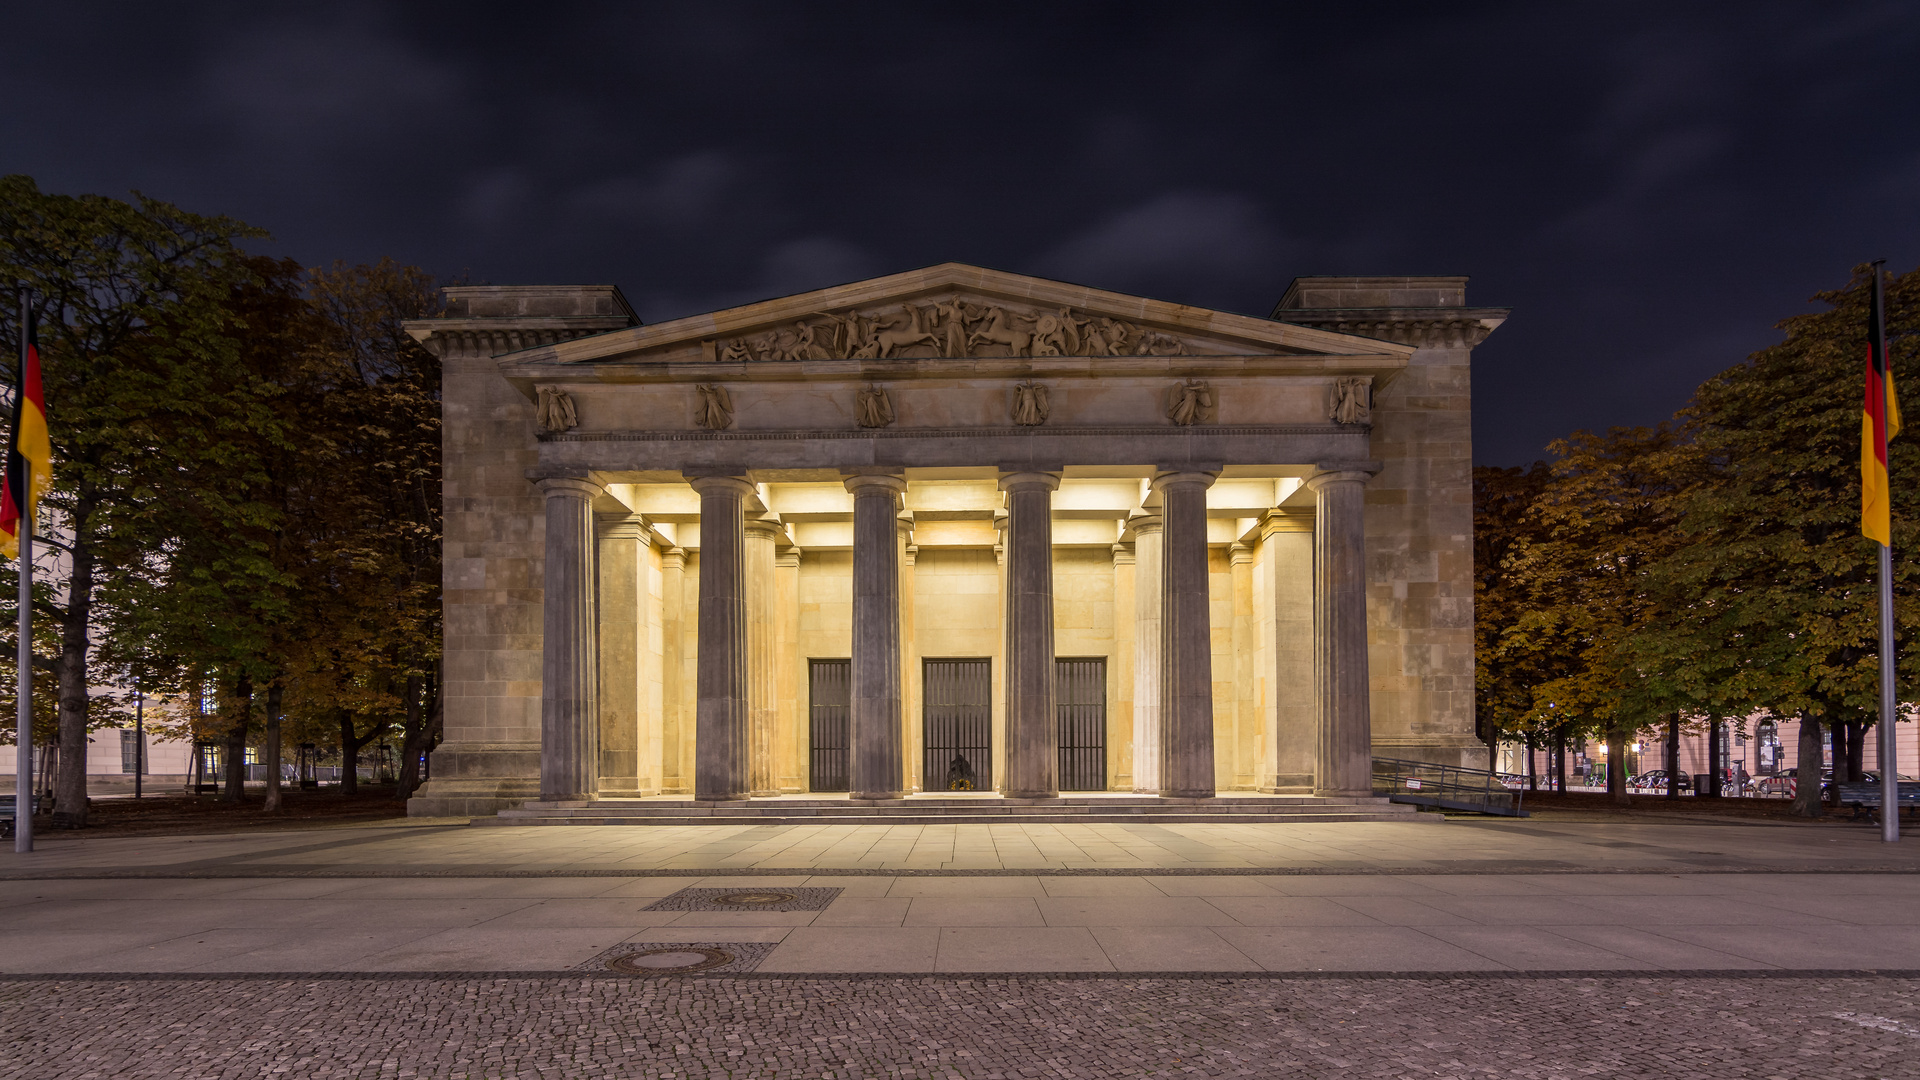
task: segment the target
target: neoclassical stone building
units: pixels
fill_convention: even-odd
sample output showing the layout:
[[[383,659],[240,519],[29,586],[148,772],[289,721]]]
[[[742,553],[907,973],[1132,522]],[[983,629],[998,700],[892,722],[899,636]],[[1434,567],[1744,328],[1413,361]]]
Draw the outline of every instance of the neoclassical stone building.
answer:
[[[445,363],[445,736],[413,814],[485,813],[525,803],[671,796],[712,801],[821,791],[879,800],[964,788],[1026,798],[1100,789],[1194,799],[1233,792],[1367,794],[1371,754],[1458,763],[1473,753],[1470,353],[1507,312],[1465,306],[1465,278],[1300,278],[1266,319],[1212,311],[969,266],[950,264],[645,326],[614,287],[450,287],[446,316],[408,326]]]

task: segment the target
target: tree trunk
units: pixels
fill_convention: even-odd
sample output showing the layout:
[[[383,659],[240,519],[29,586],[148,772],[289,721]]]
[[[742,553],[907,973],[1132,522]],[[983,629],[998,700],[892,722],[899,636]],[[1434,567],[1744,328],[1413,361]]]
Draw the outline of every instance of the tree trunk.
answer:
[[[278,813],[282,808],[281,755],[281,718],[280,714],[283,690],[278,676],[269,685],[266,698],[265,736],[262,755],[267,773],[265,798],[263,809],[269,813]]]
[[[1563,793],[1567,790],[1566,759],[1566,743],[1564,730],[1554,732],[1553,749],[1551,765],[1554,790]]]
[[[1526,756],[1526,774],[1528,791],[1533,792],[1538,792],[1538,777],[1535,759],[1535,737],[1529,733],[1524,736],[1524,744]]]
[[[342,776],[340,792],[343,796],[357,794],[357,769],[361,749],[375,738],[380,729],[376,728],[363,737],[356,737],[356,727],[354,714],[343,709],[339,712],[340,744],[342,763]]]
[[[66,606],[61,617],[61,652],[55,663],[58,691],[58,732],[63,751],[59,756],[54,788],[55,802],[51,823],[56,828],[85,828],[88,822],[87,760],[88,756],[90,625],[96,559],[87,532],[96,501],[83,494],[75,508]]]
[[[1675,712],[1668,715],[1666,738],[1666,754],[1667,786],[1666,799],[1679,799],[1680,747],[1680,714]]]
[[[1849,722],[1843,721],[1830,721],[1828,727],[1830,735],[1832,754],[1832,781],[1836,789],[1840,784],[1849,783],[1856,779],[1849,768],[1853,756],[1849,740],[1851,734]]]
[[[1617,725],[1611,725],[1607,732],[1608,757],[1607,768],[1607,789],[1612,803],[1621,806],[1631,806],[1631,797],[1627,788],[1626,753],[1627,743],[1625,730]]]
[[[253,686],[250,675],[242,674],[236,684],[237,714],[226,735],[225,788],[221,796],[222,801],[243,802],[246,770],[245,760],[246,738],[250,727]]]
[[[1870,726],[1868,722],[1856,719],[1845,722],[1848,742],[1847,755],[1848,772],[1851,782],[1861,782],[1864,778],[1864,754],[1867,732]]]
[[[401,752],[402,758],[398,770],[395,797],[402,801],[408,799],[419,784],[419,758],[427,738],[427,723],[421,701],[423,679],[417,676],[408,676],[405,682],[406,709],[403,727]]]
[[[1708,728],[1708,758],[1707,767],[1708,781],[1706,795],[1713,798],[1721,797],[1721,779],[1723,762],[1720,721],[1715,718],[1710,720]]]
[[[1803,712],[1800,716],[1800,732],[1797,745],[1798,759],[1796,774],[1796,790],[1792,805],[1792,814],[1817,819],[1823,812],[1820,795],[1823,748],[1819,721]]]

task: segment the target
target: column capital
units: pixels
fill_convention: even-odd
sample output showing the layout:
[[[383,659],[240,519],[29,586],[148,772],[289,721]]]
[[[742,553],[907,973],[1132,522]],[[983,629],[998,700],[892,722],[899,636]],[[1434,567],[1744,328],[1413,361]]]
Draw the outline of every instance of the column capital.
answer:
[[[714,475],[702,476],[688,476],[688,482],[692,488],[703,496],[733,494],[743,498],[757,493],[756,487],[743,476],[735,475]]]
[[[1156,513],[1133,516],[1126,521],[1125,528],[1132,531],[1136,537],[1143,534],[1153,534],[1161,532],[1164,527],[1164,519],[1162,515]]]
[[[1117,566],[1126,565],[1134,565],[1136,561],[1135,549],[1131,544],[1123,543],[1115,543],[1111,548],[1113,565]]]
[[[862,495],[902,495],[907,488],[907,482],[903,476],[892,473],[857,473],[844,476],[843,483],[846,490],[858,497]]]
[[[784,535],[784,525],[779,519],[770,517],[746,517],[743,522],[745,536],[767,539],[776,539]]]
[[[633,539],[651,543],[652,534],[641,515],[626,512],[614,513],[595,512],[594,517],[597,536],[602,539]]]
[[[1235,542],[1229,545],[1229,555],[1230,565],[1250,564],[1253,560],[1253,549],[1245,543]]]
[[[801,558],[802,550],[797,547],[790,547],[784,550],[776,552],[775,562],[777,567],[785,569],[798,568]]]
[[[670,546],[662,554],[662,569],[684,570],[687,556],[686,550],[678,546]]]
[[[999,478],[999,490],[1006,492],[1021,490],[1043,489],[1047,491],[1057,490],[1060,484],[1061,478],[1058,472],[1042,471],[1003,471]]]
[[[1315,472],[1305,480],[1305,486],[1317,493],[1328,484],[1348,482],[1365,483],[1382,470],[1383,463],[1375,461],[1317,462]]]
[[[1170,486],[1196,484],[1203,489],[1211,487],[1218,477],[1217,471],[1162,471],[1151,480],[1150,489],[1156,492]]]
[[[532,477],[543,494],[549,498],[578,498],[584,500],[590,500],[604,494],[604,487],[590,480],[578,477]]]
[[[1264,539],[1278,533],[1313,533],[1315,525],[1315,514],[1308,508],[1277,508],[1267,512],[1262,519],[1260,527],[1260,536]]]

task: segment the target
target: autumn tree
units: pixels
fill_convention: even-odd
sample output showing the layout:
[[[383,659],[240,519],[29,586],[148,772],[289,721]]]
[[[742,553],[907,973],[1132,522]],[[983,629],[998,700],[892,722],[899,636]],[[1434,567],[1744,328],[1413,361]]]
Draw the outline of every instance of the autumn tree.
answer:
[[[1798,716],[1803,722],[1797,812],[1818,814],[1822,727],[1835,733],[1835,780],[1857,778],[1864,739],[1878,712],[1877,545],[1860,535],[1860,427],[1870,270],[1862,266],[1847,287],[1814,296],[1825,309],[1783,320],[1784,340],[1703,383],[1682,415],[1694,443],[1698,475],[1681,497],[1676,529],[1684,541],[1654,568],[1663,588],[1686,599],[1672,618],[1647,627],[1635,644],[1634,653],[1645,666],[1686,673],[1700,696],[1722,715]],[[1909,437],[1890,447],[1896,634],[1910,642],[1920,610],[1913,553],[1920,527],[1920,450]],[[1892,278],[1887,288],[1890,357],[1898,386],[1920,386],[1920,270]],[[1897,651],[1903,701],[1920,669],[1920,657],[1910,648]]]

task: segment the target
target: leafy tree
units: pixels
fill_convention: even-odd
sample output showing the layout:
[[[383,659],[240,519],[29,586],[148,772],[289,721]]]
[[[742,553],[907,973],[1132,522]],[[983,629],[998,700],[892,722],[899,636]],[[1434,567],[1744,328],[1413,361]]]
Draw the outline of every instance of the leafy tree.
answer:
[[[1705,382],[1682,415],[1692,438],[1695,475],[1679,499],[1678,534],[1684,539],[1653,568],[1663,590],[1682,599],[1672,618],[1645,627],[1631,648],[1643,667],[1676,672],[1694,701],[1715,715],[1799,716],[1804,721],[1797,811],[1817,815],[1822,725],[1843,736],[1835,761],[1835,779],[1847,780],[1878,709],[1877,545],[1860,535],[1860,431],[1869,283],[1864,266],[1846,288],[1815,295],[1826,310],[1791,317],[1778,324],[1786,339]],[[1909,642],[1920,614],[1913,550],[1920,537],[1920,449],[1907,437],[1890,446],[1896,635]],[[1891,362],[1900,387],[1920,387],[1920,270],[1891,279],[1887,292]],[[1920,671],[1920,655],[1899,649],[1897,684],[1909,688]]]
[[[131,203],[102,197],[44,194],[25,176],[0,177],[0,276],[28,286],[40,318],[44,382],[55,461],[53,487],[36,524],[37,541],[60,553],[64,579],[53,605],[60,646],[52,661],[58,685],[58,738],[63,749],[56,784],[56,824],[81,827],[86,821],[86,734],[105,719],[90,700],[97,625],[121,613],[101,587],[121,560],[145,558],[151,536],[151,514],[169,498],[179,469],[201,470],[225,457],[227,423],[249,421],[225,408],[226,391],[238,375],[237,322],[225,301],[253,276],[239,243],[264,234],[230,218],[198,216],[138,194]],[[16,311],[0,311],[0,328],[11,341],[18,332]],[[200,437],[183,441],[164,434],[190,427],[200,417]]]

